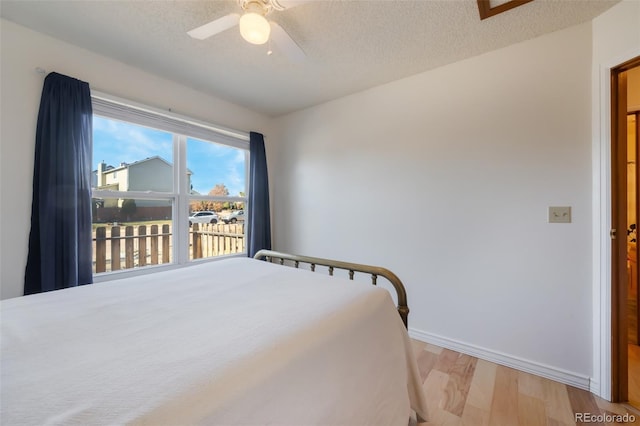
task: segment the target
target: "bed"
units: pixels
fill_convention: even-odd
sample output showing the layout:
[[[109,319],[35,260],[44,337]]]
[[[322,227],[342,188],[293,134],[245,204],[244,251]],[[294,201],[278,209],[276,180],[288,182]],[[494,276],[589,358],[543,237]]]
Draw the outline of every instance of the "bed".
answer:
[[[376,278],[389,275],[385,269],[265,251],[255,256],[265,260],[232,258],[168,271],[1,301],[1,424],[12,425],[77,424],[206,425],[406,425],[413,412],[421,419],[427,416],[426,402],[406,327],[406,295],[399,280],[391,283],[396,288],[397,308],[387,290],[358,281],[329,276],[335,268],[347,269],[351,279],[360,266]],[[329,273],[315,272],[289,267],[308,261],[311,270],[325,264]]]

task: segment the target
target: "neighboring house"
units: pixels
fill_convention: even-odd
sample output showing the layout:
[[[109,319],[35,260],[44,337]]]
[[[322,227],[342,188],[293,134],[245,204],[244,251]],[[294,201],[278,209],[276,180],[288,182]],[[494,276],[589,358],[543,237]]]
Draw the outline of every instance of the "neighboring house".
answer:
[[[119,191],[142,191],[173,192],[173,168],[172,164],[159,156],[154,156],[130,163],[121,163],[116,167],[102,162],[98,164],[98,169],[92,172],[92,185],[97,189]],[[152,200],[136,200],[136,206],[143,207],[165,206],[167,202],[159,202]],[[123,199],[104,201],[103,207],[122,207]],[[192,172],[188,170],[188,182],[189,186]]]
[[[98,189],[124,192],[133,191],[173,192],[173,165],[158,155],[130,163],[121,163],[116,167],[102,162],[98,164],[98,168],[92,172],[92,186]],[[171,217],[172,211],[172,206],[167,204],[167,200],[155,200],[135,199],[135,209],[129,213],[124,213],[122,209],[125,198],[106,198],[93,201],[93,221],[98,222],[106,222],[122,220],[132,220],[167,219]],[[188,184],[190,185],[192,171],[188,170]]]

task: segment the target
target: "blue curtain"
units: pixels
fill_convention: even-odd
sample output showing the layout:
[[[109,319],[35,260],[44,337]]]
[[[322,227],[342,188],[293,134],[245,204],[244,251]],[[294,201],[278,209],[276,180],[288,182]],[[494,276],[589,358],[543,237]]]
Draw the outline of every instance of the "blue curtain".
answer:
[[[263,134],[252,132],[250,134],[250,181],[249,200],[248,223],[247,235],[248,237],[248,256],[252,257],[261,249],[271,249],[270,207],[269,202],[268,176],[264,140]]]
[[[70,77],[51,72],[45,79],[41,99],[36,132],[31,225],[24,291],[25,295],[92,283],[91,169],[92,141],[92,108],[89,84]]]

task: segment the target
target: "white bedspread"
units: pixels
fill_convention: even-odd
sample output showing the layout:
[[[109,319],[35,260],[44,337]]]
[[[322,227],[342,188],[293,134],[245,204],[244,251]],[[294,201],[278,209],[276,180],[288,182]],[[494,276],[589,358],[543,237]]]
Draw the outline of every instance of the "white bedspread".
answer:
[[[409,339],[387,291],[366,284],[241,257],[154,274],[6,300],[1,302],[1,424],[6,425],[80,424],[209,425],[407,425],[411,407],[426,418],[426,404]]]

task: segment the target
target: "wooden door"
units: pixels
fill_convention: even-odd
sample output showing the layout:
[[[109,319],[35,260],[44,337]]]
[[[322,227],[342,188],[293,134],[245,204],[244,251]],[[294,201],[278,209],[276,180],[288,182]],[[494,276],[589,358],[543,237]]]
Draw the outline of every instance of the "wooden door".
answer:
[[[628,278],[627,261],[628,257],[627,232],[628,223],[627,218],[628,187],[627,116],[627,77],[625,72],[640,65],[640,56],[629,61],[611,70],[611,165],[612,203],[611,207],[612,237],[612,375],[612,401],[617,402],[628,401],[628,323],[627,308]]]

